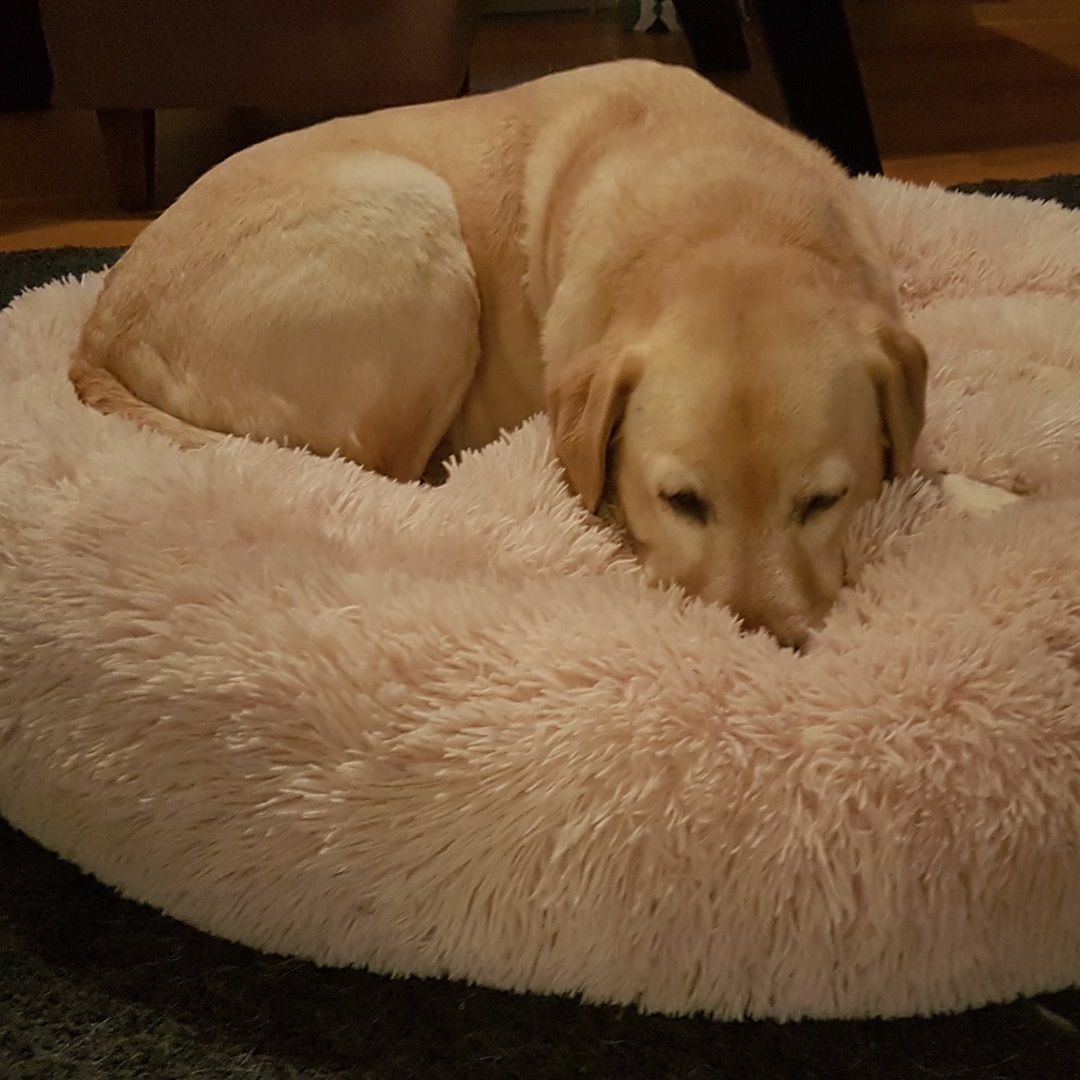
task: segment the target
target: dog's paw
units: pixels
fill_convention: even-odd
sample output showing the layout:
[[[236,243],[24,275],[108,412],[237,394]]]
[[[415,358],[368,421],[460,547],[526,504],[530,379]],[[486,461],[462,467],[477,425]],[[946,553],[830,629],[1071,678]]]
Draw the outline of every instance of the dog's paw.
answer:
[[[960,474],[943,474],[937,478],[937,482],[948,508],[962,515],[972,517],[981,517],[990,515],[1019,500],[1021,496],[997,486],[981,482]]]

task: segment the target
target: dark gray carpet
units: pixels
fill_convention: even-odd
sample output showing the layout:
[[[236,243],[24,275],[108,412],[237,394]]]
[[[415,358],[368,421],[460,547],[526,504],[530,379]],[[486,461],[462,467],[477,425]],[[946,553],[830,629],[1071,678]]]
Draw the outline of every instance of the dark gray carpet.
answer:
[[[117,260],[124,249],[119,247],[65,247],[53,249],[40,249],[0,254],[0,308],[6,306],[18,293],[47,283],[59,277],[70,275],[78,276],[103,269]]]
[[[1074,990],[948,1017],[885,1022],[717,1023],[699,1018],[644,1017],[630,1009],[588,1007],[569,999],[517,996],[445,981],[391,980],[361,971],[320,969],[304,962],[264,956],[207,936],[115,894],[0,822],[0,1080],[54,1080],[350,1078],[382,1080],[611,1078],[621,1080],[1039,1080],[1080,1078],[1080,991]],[[60,249],[0,256],[0,306],[20,290],[65,274],[97,269],[118,257],[119,249]],[[1031,183],[985,185],[988,190],[1080,204],[1080,177],[1064,176]]]
[[[993,195],[1010,195],[1046,201],[1055,201],[1071,208],[1080,208],[1080,175],[1056,174],[1041,179],[1025,181],[999,180],[985,181],[979,184],[966,184],[956,185],[953,190],[964,192],[976,192]]]

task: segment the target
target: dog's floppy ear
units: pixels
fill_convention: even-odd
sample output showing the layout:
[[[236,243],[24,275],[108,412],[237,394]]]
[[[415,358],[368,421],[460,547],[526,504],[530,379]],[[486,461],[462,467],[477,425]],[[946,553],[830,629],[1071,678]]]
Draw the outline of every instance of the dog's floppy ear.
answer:
[[[601,342],[582,351],[563,371],[555,373],[549,381],[547,399],[555,449],[564,467],[570,484],[591,512],[597,509],[605,489],[608,449],[611,438],[624,413],[627,400],[640,375],[639,366],[624,352],[615,350]]]
[[[897,323],[887,322],[879,325],[878,336],[883,354],[873,363],[872,372],[885,441],[885,480],[908,475],[912,471],[914,451],[925,421],[925,397],[928,365],[926,352],[919,340]]]

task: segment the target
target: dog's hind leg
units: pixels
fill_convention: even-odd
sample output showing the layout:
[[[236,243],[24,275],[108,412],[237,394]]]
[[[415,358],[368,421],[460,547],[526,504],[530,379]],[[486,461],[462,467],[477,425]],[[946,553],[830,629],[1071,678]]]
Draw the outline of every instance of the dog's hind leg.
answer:
[[[338,451],[360,464],[399,479],[418,479],[459,411],[479,359],[479,301],[474,272],[451,190],[434,172],[396,155],[351,149],[325,152],[288,169],[273,160],[229,163],[205,177],[144,233],[111,273],[86,335],[83,361],[107,368],[136,398],[200,428],[308,447],[320,455]],[[242,199],[234,193],[246,175]]]

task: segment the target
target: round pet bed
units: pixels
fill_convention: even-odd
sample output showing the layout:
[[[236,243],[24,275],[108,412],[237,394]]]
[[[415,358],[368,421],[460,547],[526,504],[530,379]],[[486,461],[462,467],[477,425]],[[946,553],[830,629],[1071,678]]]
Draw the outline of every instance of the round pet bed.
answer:
[[[1046,204],[960,195],[867,179],[862,188],[882,221],[913,322],[933,357],[925,462],[1024,497],[991,514],[961,512],[935,485],[915,479],[890,490],[863,515],[849,542],[855,581],[803,656],[780,649],[765,635],[741,636],[726,611],[653,590],[562,486],[541,419],[460,463],[442,488],[405,487],[337,461],[238,440],[193,453],[78,404],[65,379],[67,356],[100,283],[97,276],[50,285],[19,297],[0,320],[0,812],[34,838],[117,888],[207,931],[266,950],[344,964],[726,1017],[866,1016],[950,1010],[1076,983],[1080,966],[1080,214]]]

